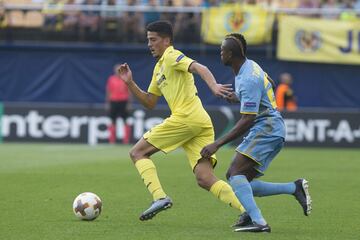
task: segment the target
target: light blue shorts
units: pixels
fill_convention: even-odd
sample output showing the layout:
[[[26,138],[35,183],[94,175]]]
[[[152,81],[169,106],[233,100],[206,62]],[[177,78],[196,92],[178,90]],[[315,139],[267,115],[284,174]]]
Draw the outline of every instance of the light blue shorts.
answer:
[[[258,164],[255,168],[259,173],[257,177],[264,175],[264,172],[268,167],[271,162],[280,151],[284,144],[284,139],[283,137],[264,134],[264,132],[260,130],[254,130],[249,132],[249,134],[245,137],[243,141],[236,149],[236,151],[254,160]]]

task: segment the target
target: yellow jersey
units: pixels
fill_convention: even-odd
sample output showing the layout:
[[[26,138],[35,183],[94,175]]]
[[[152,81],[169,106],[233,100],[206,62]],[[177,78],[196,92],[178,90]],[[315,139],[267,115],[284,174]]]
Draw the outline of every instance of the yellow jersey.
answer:
[[[173,46],[169,46],[165,51],[157,63],[154,69],[152,79],[148,89],[148,92],[158,96],[163,96],[167,102],[171,111],[172,116],[175,116],[185,118],[187,122],[195,124],[208,124],[212,125],[210,118],[204,108],[197,94],[197,89],[194,82],[193,74],[188,71],[189,66],[195,61],[186,56],[181,52],[173,48]]]

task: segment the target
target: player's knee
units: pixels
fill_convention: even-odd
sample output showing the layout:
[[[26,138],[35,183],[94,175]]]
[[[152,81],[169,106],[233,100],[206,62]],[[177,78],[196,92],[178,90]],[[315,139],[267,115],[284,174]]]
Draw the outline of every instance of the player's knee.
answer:
[[[230,167],[227,172],[226,174],[226,178],[228,181],[230,177],[238,175],[243,175],[247,177],[248,181],[251,181],[253,178],[251,173],[252,172],[248,170],[250,169],[240,168],[241,169],[232,168]]]
[[[140,154],[141,156],[141,154],[137,149],[133,148],[129,151],[129,155],[132,161],[135,162],[141,158]]]
[[[135,154],[132,150],[132,148],[129,152],[130,159],[133,161],[134,161],[135,155]]]
[[[239,175],[240,172],[235,169],[234,167],[230,166],[228,170],[227,169],[226,178],[229,180],[230,177],[237,175]]]
[[[226,174],[226,178],[228,181],[230,177],[238,175],[244,175],[243,173],[239,171],[235,171],[235,170],[231,168],[229,169],[228,170]]]
[[[203,188],[204,189],[209,190],[211,186],[209,186],[209,185],[206,181],[202,180],[198,180],[197,182],[199,187]]]
[[[205,175],[197,175],[196,178],[198,186],[204,189],[208,190],[210,189],[212,184],[210,183],[210,179]]]

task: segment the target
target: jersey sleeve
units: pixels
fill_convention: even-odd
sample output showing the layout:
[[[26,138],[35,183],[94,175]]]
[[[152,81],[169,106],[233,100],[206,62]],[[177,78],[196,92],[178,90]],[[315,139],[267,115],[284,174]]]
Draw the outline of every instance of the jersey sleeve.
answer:
[[[240,93],[241,97],[240,102],[241,102],[240,113],[245,114],[256,114],[258,113],[261,99],[261,88],[258,84],[258,80],[257,82],[256,79],[249,79],[245,81],[244,82],[240,88]]]
[[[178,71],[188,72],[189,67],[194,61],[194,60],[186,56],[181,52],[175,49],[170,52],[169,53],[165,59],[167,65],[169,65],[174,69]]]
[[[160,90],[157,85],[157,80],[155,74],[155,68],[153,74],[152,79],[148,88],[148,92],[157,96],[162,96],[162,94]]]

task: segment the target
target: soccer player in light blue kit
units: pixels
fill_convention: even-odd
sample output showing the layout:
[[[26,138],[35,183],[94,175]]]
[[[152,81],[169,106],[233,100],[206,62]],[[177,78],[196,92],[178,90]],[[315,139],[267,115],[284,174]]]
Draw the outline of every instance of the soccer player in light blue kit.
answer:
[[[248,132],[241,143],[236,149],[236,153],[226,175],[236,195],[246,211],[234,226],[236,232],[269,232],[272,230],[262,215],[254,200],[254,196],[266,196],[282,194],[288,194],[293,195],[302,207],[305,215],[308,216],[311,211],[311,199],[308,190],[308,181],[304,179],[299,179],[294,182],[284,183],[276,183],[266,182],[254,179],[262,176],[275,156],[279,153],[284,144],[285,138],[285,127],[283,119],[276,107],[276,103],[273,89],[274,83],[270,77],[265,73],[257,63],[251,60],[246,58],[246,39],[240,34],[234,33],[226,36],[221,46],[221,59],[224,65],[231,67],[236,75],[235,80],[235,92],[227,96],[227,100],[232,103],[240,103],[240,108],[241,118],[231,130],[225,135],[202,149],[201,154],[205,159],[213,154],[221,147]]]

